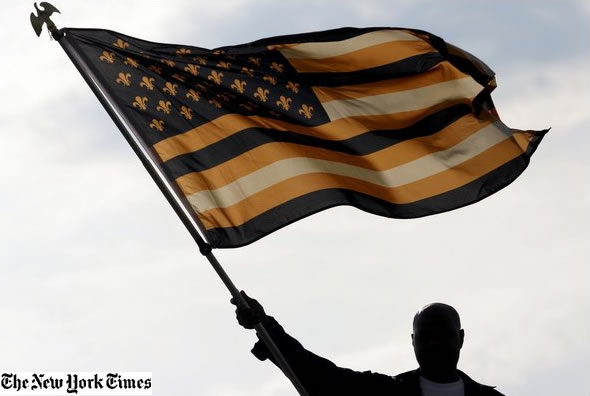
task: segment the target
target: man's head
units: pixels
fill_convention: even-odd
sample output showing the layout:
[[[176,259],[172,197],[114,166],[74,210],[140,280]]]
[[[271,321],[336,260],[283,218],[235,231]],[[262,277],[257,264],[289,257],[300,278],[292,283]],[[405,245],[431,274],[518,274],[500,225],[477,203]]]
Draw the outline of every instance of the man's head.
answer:
[[[423,375],[430,380],[438,382],[451,382],[458,379],[456,368],[464,339],[464,332],[461,328],[460,319],[456,310],[448,304],[434,303],[426,306],[415,314],[413,324],[412,344]]]

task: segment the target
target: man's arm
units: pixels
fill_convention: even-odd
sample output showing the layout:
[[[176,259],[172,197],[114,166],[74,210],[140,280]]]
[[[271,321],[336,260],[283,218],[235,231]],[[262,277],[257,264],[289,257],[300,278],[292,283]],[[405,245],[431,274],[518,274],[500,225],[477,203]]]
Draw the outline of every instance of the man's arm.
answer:
[[[385,375],[369,372],[359,372],[337,366],[329,360],[316,355],[306,349],[295,339],[286,333],[280,324],[273,318],[267,315],[259,302],[242,293],[251,308],[247,309],[239,307],[235,310],[238,321],[246,329],[252,329],[258,322],[262,323],[306,389],[313,395],[337,395],[342,396],[363,394],[375,396],[385,395],[392,396],[399,386],[394,378]],[[269,359],[276,364],[265,344],[260,339],[251,351],[258,359],[263,360]],[[234,298],[231,302],[235,304]]]

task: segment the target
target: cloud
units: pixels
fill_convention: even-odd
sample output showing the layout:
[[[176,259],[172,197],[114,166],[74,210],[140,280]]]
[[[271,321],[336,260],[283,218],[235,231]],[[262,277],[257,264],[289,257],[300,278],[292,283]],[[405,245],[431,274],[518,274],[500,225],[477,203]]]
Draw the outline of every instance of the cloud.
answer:
[[[590,64],[590,53],[583,57],[573,57],[560,62],[551,62],[540,65],[533,63],[522,63],[512,68],[509,73],[497,74],[498,86],[493,95],[500,113],[506,123],[513,127],[524,129],[542,129],[552,126],[558,130],[576,131],[584,123],[590,121],[590,114],[579,104],[590,103],[590,92],[583,87],[590,87],[590,77],[586,71]]]

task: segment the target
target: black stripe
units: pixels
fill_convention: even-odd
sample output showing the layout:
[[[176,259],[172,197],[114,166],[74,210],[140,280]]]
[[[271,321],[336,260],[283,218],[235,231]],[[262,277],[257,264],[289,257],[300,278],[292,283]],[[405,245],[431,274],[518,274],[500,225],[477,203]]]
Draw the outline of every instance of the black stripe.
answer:
[[[428,116],[416,123],[406,128],[399,129],[370,131],[349,139],[338,141],[329,140],[303,135],[293,132],[285,132],[272,129],[256,128],[246,129],[195,152],[182,155],[165,162],[163,166],[168,176],[173,180],[189,173],[202,171],[211,168],[264,144],[276,142],[292,143],[304,146],[316,147],[352,155],[367,155],[407,140],[434,134],[471,112],[470,106],[463,104],[458,104]],[[306,150],[302,146],[302,151]]]
[[[113,47],[111,37],[120,38],[139,48],[149,51],[156,52],[169,52],[173,54],[175,49],[182,48],[187,48],[192,49],[191,56],[211,53],[210,49],[189,45],[149,41],[114,31],[105,29],[87,28],[64,28],[60,30],[68,34],[73,35],[78,39],[92,45]]]
[[[430,44],[447,60],[465,74],[467,74],[474,78],[478,83],[484,87],[487,87],[489,82],[494,78],[495,73],[482,61],[477,58],[473,55],[469,54],[480,61],[487,69],[487,73],[480,71],[476,65],[469,59],[457,55],[453,55],[448,52],[447,43],[441,38],[433,34],[426,32],[422,32],[429,37]],[[466,52],[468,51],[462,50],[462,51]]]
[[[437,52],[431,52],[410,57],[382,66],[350,72],[345,72],[299,73],[297,78],[301,81],[303,85],[312,86],[339,86],[368,83],[378,81],[400,78],[422,73],[429,70],[439,63],[445,60],[443,56]]]
[[[366,194],[344,189],[329,189],[313,192],[296,198],[269,210],[238,227],[215,228],[206,232],[209,241],[215,248],[229,248],[247,245],[287,225],[323,210],[340,205],[350,205],[367,212],[386,217],[404,219],[421,217],[445,212],[463,207],[477,202],[495,193],[508,185],[518,177],[528,165],[530,158],[526,153],[521,155],[474,181],[454,190],[415,202],[407,204],[393,204]]]
[[[526,154],[527,156],[531,157],[538,147],[546,133],[548,133],[551,128],[549,128],[544,130],[535,132],[535,134],[530,142],[528,148],[527,146]]]
[[[367,33],[380,30],[413,30],[402,28],[380,27],[358,28],[348,27],[334,29],[286,35],[265,38],[249,43],[233,46],[223,47],[220,49],[231,48],[238,48],[265,47],[271,45],[286,44],[284,43],[292,44],[312,42],[321,42],[340,41],[348,39]]]
[[[94,40],[88,38],[91,36],[110,46],[112,44],[111,37],[120,38],[138,47],[146,49],[150,51],[163,51],[175,53],[169,49],[186,48],[194,50],[198,53],[209,53],[215,50],[236,50],[257,48],[264,49],[269,45],[286,44],[293,44],[309,42],[325,42],[345,40],[351,38],[367,33],[380,30],[405,30],[423,34],[432,35],[430,33],[415,29],[392,27],[374,27],[362,28],[344,27],[330,30],[312,32],[300,33],[263,38],[249,43],[225,46],[212,49],[183,44],[155,42],[131,36],[118,32],[106,29],[86,28],[64,28],[60,30],[67,34],[76,35],[78,39],[89,40]],[[195,52],[190,53],[194,56]]]

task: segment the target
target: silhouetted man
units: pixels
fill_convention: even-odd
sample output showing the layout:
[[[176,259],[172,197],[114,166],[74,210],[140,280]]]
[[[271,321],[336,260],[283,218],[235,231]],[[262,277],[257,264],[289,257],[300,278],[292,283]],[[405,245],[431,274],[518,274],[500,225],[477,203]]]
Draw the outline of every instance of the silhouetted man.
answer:
[[[262,306],[242,292],[250,307],[249,309],[238,307],[236,311],[238,322],[247,329],[252,329],[259,321],[263,324],[306,389],[312,396],[477,396],[503,396],[492,387],[479,384],[457,369],[457,365],[464,338],[464,331],[461,327],[459,315],[453,307],[440,303],[434,303],[426,306],[414,315],[412,341],[419,368],[393,377],[369,371],[360,372],[338,367],[333,363],[308,351],[296,340],[287,334],[274,318],[266,315]],[[274,360],[263,342],[259,340],[251,351],[260,360]]]

